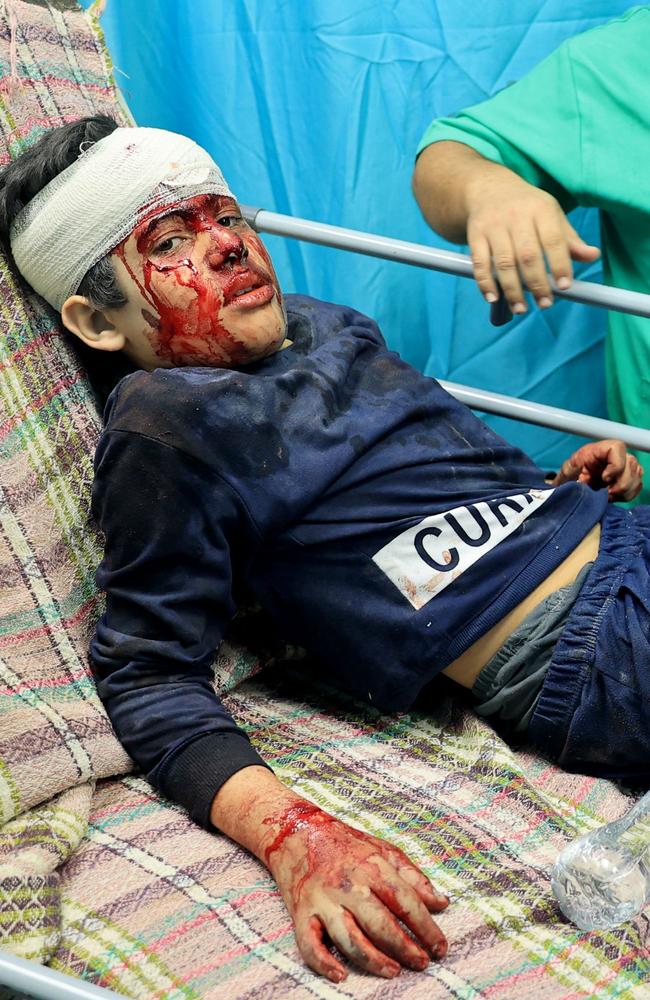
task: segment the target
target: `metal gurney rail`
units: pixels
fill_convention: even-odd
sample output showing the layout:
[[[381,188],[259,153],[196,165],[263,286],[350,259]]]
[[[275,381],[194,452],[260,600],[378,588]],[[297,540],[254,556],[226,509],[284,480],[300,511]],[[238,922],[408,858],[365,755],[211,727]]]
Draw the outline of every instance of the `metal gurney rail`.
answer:
[[[280,214],[249,206],[242,206],[243,215],[255,230],[308,242],[466,277],[473,277],[471,258],[467,255]],[[594,439],[619,438],[632,448],[650,452],[650,430],[639,428],[593,416],[453,383],[440,381],[444,388],[465,404],[476,409]],[[555,295],[572,301],[650,318],[650,295],[574,279],[570,289],[561,290],[551,281]]]

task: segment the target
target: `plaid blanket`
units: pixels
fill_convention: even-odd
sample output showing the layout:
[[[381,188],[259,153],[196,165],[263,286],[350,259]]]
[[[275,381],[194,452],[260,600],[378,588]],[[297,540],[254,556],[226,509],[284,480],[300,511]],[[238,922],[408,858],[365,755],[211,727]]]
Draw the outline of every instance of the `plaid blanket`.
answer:
[[[216,666],[216,682],[230,709],[283,780],[336,815],[398,844],[452,897],[452,905],[439,919],[451,942],[448,959],[423,973],[406,972],[390,984],[356,972],[337,987],[309,973],[299,959],[286,909],[264,867],[232,843],[195,827],[181,809],[159,798],[145,780],[134,774],[97,698],[85,659],[89,633],[102,606],[92,579],[101,544],[87,518],[93,454],[99,423],[84,376],[53,314],[21,287],[0,259],[0,917],[1,945],[17,954],[143,1000],[194,998],[403,998],[648,997],[650,927],[645,915],[612,932],[584,934],[564,922],[552,897],[547,869],[568,838],[621,815],[631,801],[610,783],[563,773],[531,753],[515,753],[443,689],[435,706],[398,717],[385,717],[307,679],[307,669],[282,666],[234,686],[260,668],[258,654],[242,645],[223,645]],[[7,0],[0,8],[0,131],[0,162],[8,161],[48,128],[88,113],[108,112],[125,121],[97,23],[70,0]]]

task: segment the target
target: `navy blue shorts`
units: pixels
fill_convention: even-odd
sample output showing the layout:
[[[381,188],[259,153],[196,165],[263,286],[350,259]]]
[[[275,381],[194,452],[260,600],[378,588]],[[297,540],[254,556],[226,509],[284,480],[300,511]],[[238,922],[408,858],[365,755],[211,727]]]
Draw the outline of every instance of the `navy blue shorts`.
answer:
[[[642,506],[628,510],[610,506],[603,520],[599,554],[581,590],[557,645],[527,732],[529,740],[546,755],[557,761],[566,770],[617,779],[632,784],[650,785],[650,507]]]

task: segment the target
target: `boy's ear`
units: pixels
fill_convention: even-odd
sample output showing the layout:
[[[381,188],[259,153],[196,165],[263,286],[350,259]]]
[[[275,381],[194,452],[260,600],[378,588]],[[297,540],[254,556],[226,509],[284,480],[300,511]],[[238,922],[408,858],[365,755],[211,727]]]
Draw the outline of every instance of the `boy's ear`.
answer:
[[[61,311],[62,320],[66,328],[88,346],[95,349],[107,351],[117,351],[122,350],[126,342],[126,338],[105,316],[101,311],[97,310],[87,298],[79,295],[75,295],[68,298],[63,305]]]

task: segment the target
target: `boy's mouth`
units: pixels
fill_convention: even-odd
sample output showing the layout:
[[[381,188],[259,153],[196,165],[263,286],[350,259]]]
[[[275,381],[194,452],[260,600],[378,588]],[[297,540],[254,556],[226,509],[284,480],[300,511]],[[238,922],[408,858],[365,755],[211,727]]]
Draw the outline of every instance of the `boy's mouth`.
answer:
[[[270,284],[265,284],[237,293],[229,303],[227,303],[230,307],[241,308],[254,308],[266,304],[271,301],[275,293],[274,285]]]
[[[233,306],[237,308],[251,308],[265,304],[271,300],[275,292],[270,276],[260,271],[255,270],[249,267],[242,271],[234,274],[228,279],[223,288],[224,298],[224,306]]]

